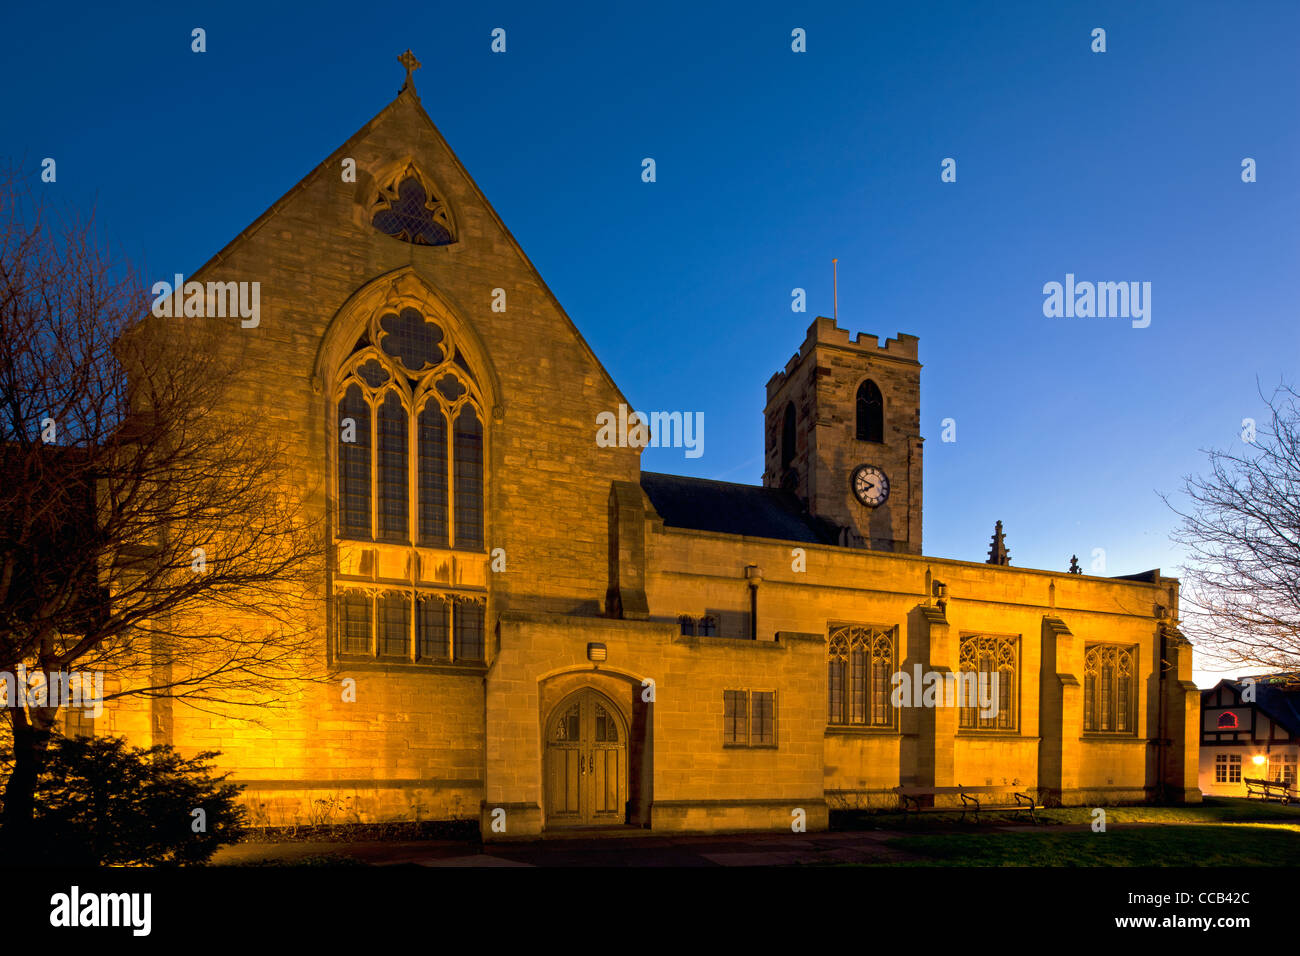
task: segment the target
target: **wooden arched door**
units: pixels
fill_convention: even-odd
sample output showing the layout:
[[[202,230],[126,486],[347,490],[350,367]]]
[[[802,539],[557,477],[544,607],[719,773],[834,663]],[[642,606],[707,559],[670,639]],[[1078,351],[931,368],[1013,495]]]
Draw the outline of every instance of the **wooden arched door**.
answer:
[[[627,791],[627,729],[621,714],[608,698],[595,690],[583,690],[569,696],[556,707],[547,724],[545,764],[548,825],[564,826],[620,824],[625,822]]]

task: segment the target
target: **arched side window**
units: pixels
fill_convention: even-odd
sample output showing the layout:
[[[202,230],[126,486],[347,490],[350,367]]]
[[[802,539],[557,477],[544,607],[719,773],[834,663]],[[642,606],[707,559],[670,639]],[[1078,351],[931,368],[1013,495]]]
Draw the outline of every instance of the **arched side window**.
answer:
[[[413,307],[379,310],[341,368],[334,398],[337,404],[338,514],[336,533],[340,538],[478,551],[484,550],[485,440],[482,415],[483,400],[470,366],[448,333]]]
[[[455,477],[455,547],[459,549],[483,550],[483,437],[481,424],[472,406],[467,405],[462,408],[455,425],[454,452],[456,464]]]
[[[966,683],[958,683],[958,692],[966,698],[959,701],[959,729],[1014,730],[1018,728],[1018,638],[1014,636],[980,635],[963,635],[960,640],[960,672],[971,673],[976,685],[972,688]],[[996,714],[980,705],[984,699],[997,702]],[[972,702],[969,695],[973,689],[978,702]]]
[[[378,308],[338,369],[333,393],[338,427],[335,536],[342,541],[374,542],[365,552],[372,561],[376,552],[393,567],[394,550],[425,548],[485,552],[485,400],[472,367],[450,329],[428,317],[416,304],[400,304]],[[486,595],[481,588],[449,588],[442,581],[424,577],[425,556],[405,555],[416,576],[405,586],[375,583],[363,557],[336,573],[333,653],[339,657],[408,665],[482,665],[487,653]]]
[[[409,541],[408,528],[408,425],[406,409],[398,390],[388,389],[377,409],[378,451],[377,485],[378,495],[378,537],[383,540]]]
[[[879,388],[872,380],[867,379],[859,386],[856,398],[856,438],[863,441],[884,442],[883,398]]]
[[[1136,647],[1125,647],[1108,644],[1094,644],[1085,646],[1084,677],[1084,731],[1100,733],[1132,733],[1135,728],[1136,695],[1135,664]]]
[[[781,469],[783,478],[785,470],[790,468],[796,454],[796,411],[792,401],[785,406],[781,438]]]
[[[892,629],[852,625],[836,626],[831,631],[828,647],[829,724],[834,725],[862,726],[888,728],[894,726],[894,709],[890,701],[895,652]]]
[[[1225,711],[1218,716],[1217,721],[1217,728],[1233,730],[1239,729],[1238,719],[1235,713]]]
[[[339,534],[345,537],[369,538],[371,534],[371,478],[370,455],[371,448],[370,407],[359,384],[354,382],[347,386],[338,405],[339,451],[338,460],[339,512]]]
[[[449,482],[448,467],[447,420],[440,403],[427,401],[420,412],[418,427],[419,522],[418,527],[419,543],[424,546],[446,548],[449,542],[448,499]]]

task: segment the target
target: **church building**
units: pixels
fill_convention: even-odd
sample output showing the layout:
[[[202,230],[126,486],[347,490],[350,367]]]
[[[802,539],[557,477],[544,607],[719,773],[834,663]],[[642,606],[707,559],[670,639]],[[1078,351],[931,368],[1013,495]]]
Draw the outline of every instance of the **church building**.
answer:
[[[305,489],[328,530],[328,556],[312,626],[331,681],[303,686],[295,705],[254,726],[176,702],[110,703],[95,730],[194,752],[215,749],[258,825],[306,823],[323,803],[347,808],[334,822],[479,820],[484,839],[522,839],[569,827],[636,827],[667,831],[824,829],[834,808],[897,807],[896,787],[1003,786],[1037,790],[1048,804],[1091,805],[1144,800],[1197,801],[1200,694],[1191,681],[1192,648],[1178,630],[1178,581],[1154,571],[1117,578],[1012,567],[999,531],[986,564],[925,555],[919,339],[903,333],[882,342],[818,317],[765,386],[765,469],[761,486],[642,472],[639,448],[597,442],[598,422],[630,404],[421,106],[406,55],[407,83],[394,99],[192,277],[200,282],[261,282],[261,316],[255,328],[230,322],[256,370],[248,395],[292,442]],[[950,686],[989,689],[981,699],[944,696]],[[343,680],[355,681],[354,700],[340,698]]]

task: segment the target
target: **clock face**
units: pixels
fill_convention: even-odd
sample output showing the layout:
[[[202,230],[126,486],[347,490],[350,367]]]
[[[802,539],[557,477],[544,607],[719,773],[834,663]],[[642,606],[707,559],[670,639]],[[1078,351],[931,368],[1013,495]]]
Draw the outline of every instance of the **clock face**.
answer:
[[[862,504],[872,507],[878,506],[886,501],[889,495],[889,480],[881,469],[872,465],[860,465],[854,470],[851,480],[851,485],[854,495]]]

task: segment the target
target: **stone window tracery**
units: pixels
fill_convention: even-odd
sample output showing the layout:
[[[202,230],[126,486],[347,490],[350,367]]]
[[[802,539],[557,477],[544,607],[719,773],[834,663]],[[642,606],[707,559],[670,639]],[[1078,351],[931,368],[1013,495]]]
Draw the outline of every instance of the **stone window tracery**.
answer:
[[[1135,730],[1134,720],[1136,708],[1135,654],[1137,648],[1108,644],[1093,644],[1085,647],[1083,692],[1084,700],[1084,730],[1088,732],[1107,733],[1131,733]]]
[[[448,208],[435,194],[430,183],[413,165],[409,164],[382,186],[371,211],[371,224],[382,233],[412,244],[435,246],[447,245],[455,241]]]
[[[417,557],[416,548],[482,553],[485,549],[485,401],[470,366],[445,323],[433,321],[416,305],[400,303],[378,309],[338,370],[333,394],[336,426],[336,538],[341,542],[371,542],[377,554],[398,548],[410,550],[409,568],[419,568],[427,558]],[[442,591],[432,578],[424,585],[415,577],[408,586],[358,581],[356,571],[336,583],[334,649],[337,656],[406,663],[483,662],[486,653],[485,594]]]
[[[992,695],[996,686],[996,714],[986,713],[979,705],[968,705],[969,701],[960,701],[959,728],[966,729],[1013,731],[1018,727],[1018,637],[1012,636],[970,634],[962,636],[960,644],[960,672],[975,672],[977,693]]]
[[[459,363],[443,329],[409,306],[398,311],[384,310],[373,320],[371,334],[362,336],[341,370],[336,395],[338,419],[338,535],[350,539],[416,543],[427,546],[481,551],[483,547],[484,446],[483,401],[473,376]]]
[[[890,701],[895,652],[892,629],[853,625],[832,627],[828,647],[829,724],[846,726],[889,727],[894,726],[894,710]]]

